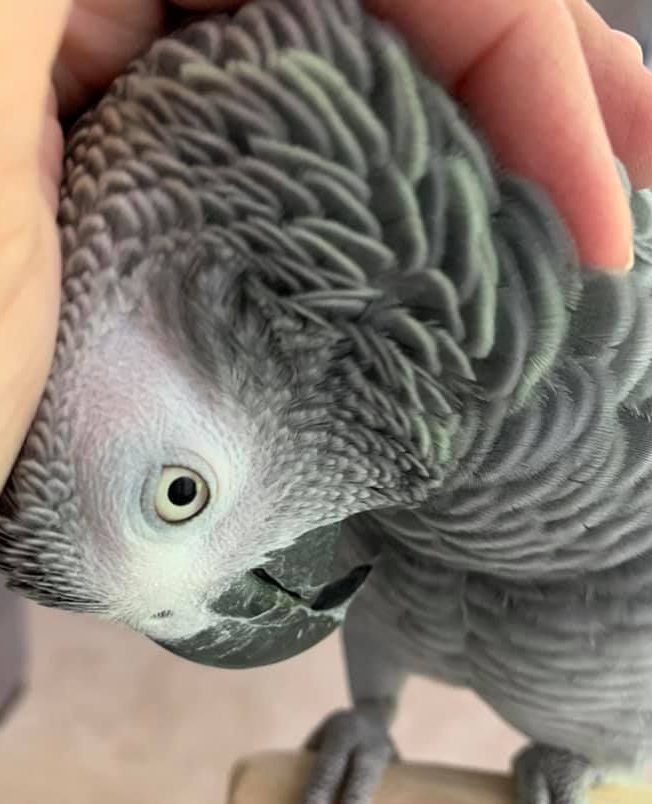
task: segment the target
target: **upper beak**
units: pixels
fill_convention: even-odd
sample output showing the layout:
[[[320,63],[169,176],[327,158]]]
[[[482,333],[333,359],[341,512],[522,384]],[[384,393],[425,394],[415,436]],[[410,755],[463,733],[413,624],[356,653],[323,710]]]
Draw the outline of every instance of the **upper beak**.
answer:
[[[371,570],[371,565],[362,565],[355,568],[344,577],[323,587],[311,603],[307,602],[297,593],[284,587],[263,568],[254,570],[254,574],[262,581],[280,589],[298,602],[302,602],[314,611],[327,611],[338,607],[346,602],[355,594],[365,581]]]

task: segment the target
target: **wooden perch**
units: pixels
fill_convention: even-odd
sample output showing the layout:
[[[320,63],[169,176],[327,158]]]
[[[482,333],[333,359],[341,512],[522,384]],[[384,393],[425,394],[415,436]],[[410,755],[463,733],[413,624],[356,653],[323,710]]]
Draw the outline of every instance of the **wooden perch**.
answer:
[[[514,804],[512,780],[505,775],[450,768],[443,768],[422,764],[400,764],[389,769],[375,804]],[[266,754],[247,759],[238,764],[233,773],[228,804],[298,804],[312,763],[310,755]],[[652,804],[652,786],[633,785],[629,786],[606,786],[593,790],[587,804]]]

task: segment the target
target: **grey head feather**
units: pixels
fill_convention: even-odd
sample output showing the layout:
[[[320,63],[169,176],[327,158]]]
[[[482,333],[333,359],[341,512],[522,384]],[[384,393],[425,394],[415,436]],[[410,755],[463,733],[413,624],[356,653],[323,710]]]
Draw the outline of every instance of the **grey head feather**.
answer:
[[[523,537],[513,522],[569,478],[554,466],[564,426],[589,456],[596,445],[573,420],[578,393],[583,424],[594,416],[608,428],[617,401],[601,377],[617,375],[622,404],[637,410],[645,403],[650,374],[648,321],[638,298],[650,275],[645,233],[639,236],[637,268],[628,284],[611,277],[595,279],[579,270],[572,242],[542,190],[498,170],[488,151],[445,91],[423,75],[398,37],[349,0],[325,4],[312,0],[254,0],[234,16],[209,17],[153,45],[79,122],[68,139],[59,218],[64,266],[60,335],[48,388],[9,488],[15,510],[1,522],[0,566],[13,586],[47,605],[97,609],[161,639],[192,637],[214,625],[212,602],[237,588],[251,594],[250,570],[283,554],[286,568],[302,539],[355,515],[378,510],[382,526],[414,549],[462,563],[479,560],[461,536],[474,516],[479,543],[490,513],[478,514],[472,498],[495,501],[510,522],[496,526]],[[140,521],[143,477],[169,460],[197,461],[213,479],[217,509],[174,529]],[[612,333],[591,324],[591,308],[619,295],[624,299]],[[496,541],[496,567],[509,564],[519,539]],[[635,195],[640,233],[649,226],[649,200]],[[307,585],[314,591],[327,577],[304,563]],[[567,360],[580,349],[590,352],[590,368]],[[504,489],[521,502],[505,514]],[[534,479],[547,471],[553,476],[534,493]],[[543,403],[559,398],[556,420]],[[564,392],[554,396],[552,376]]]

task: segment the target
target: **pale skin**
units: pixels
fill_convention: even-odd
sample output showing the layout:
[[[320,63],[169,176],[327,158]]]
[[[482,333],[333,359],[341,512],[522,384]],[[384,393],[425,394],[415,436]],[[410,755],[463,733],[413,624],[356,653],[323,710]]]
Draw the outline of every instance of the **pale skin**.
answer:
[[[542,183],[549,191],[573,233],[583,262],[605,270],[625,270],[631,263],[631,219],[614,165],[614,153],[624,162],[637,186],[652,186],[652,75],[643,67],[640,50],[634,41],[609,29],[583,0],[404,0],[366,0],[369,9],[390,20],[403,31],[426,67],[465,103],[504,165]],[[0,0],[0,327],[3,350],[0,367],[0,486],[4,483],[27,430],[46,379],[56,332],[60,267],[55,218],[62,145],[58,114],[74,115],[163,30],[165,0],[49,0],[37,4]],[[239,2],[220,0],[177,0],[177,5],[196,10],[234,8]]]

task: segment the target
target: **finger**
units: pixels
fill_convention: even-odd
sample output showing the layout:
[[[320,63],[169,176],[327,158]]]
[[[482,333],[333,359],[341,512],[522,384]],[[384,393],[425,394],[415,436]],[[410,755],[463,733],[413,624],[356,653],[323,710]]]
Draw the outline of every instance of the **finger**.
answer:
[[[123,71],[130,61],[149,45],[158,36],[162,34],[164,25],[164,6],[162,0],[76,0],[64,35],[53,76],[62,115],[67,116],[79,110],[97,93],[105,89],[112,80]]]
[[[397,4],[387,0],[367,0],[370,9],[390,20],[402,30],[425,65],[468,105],[473,120],[480,126],[504,166],[537,181],[546,188],[575,236],[583,262],[618,269],[631,262],[632,219],[614,163],[614,158],[572,15],[560,0],[467,0],[464,4],[426,0]]]
[[[56,338],[60,277],[58,257],[59,243],[51,212],[44,197],[38,195],[32,208],[32,216],[28,226],[16,228],[10,237],[0,236],[0,250],[3,268],[0,290],[0,341],[6,345],[0,365],[0,487],[4,485],[26,435],[44,388],[50,367]]]
[[[51,83],[48,94],[45,119],[43,124],[39,155],[39,174],[41,178],[41,188],[51,209],[53,220],[56,216],[59,198],[59,190],[62,172],[62,157],[64,148],[63,133],[58,118],[58,105],[54,88]]]
[[[106,88],[113,79],[122,72],[129,62],[145,49],[164,32],[166,0],[76,0],[54,72],[54,81],[62,115],[68,116],[79,111],[97,94]],[[227,10],[243,3],[230,0],[174,0],[173,5],[193,11]]]
[[[627,165],[630,176],[635,185],[641,187],[652,186],[652,72],[644,66],[641,46],[632,37],[612,30],[585,0],[567,0],[579,34],[611,142],[616,155]]]
[[[0,265],[0,342],[6,345],[0,365],[0,487],[4,483],[26,433],[45,384],[55,340],[60,282],[58,267],[59,249],[52,211],[48,207],[39,176],[39,164],[51,69],[70,8],[69,0],[49,0],[34,11],[34,4],[0,0],[0,68],[3,79],[0,83],[0,176]]]
[[[70,9],[71,0],[50,0],[39,7],[38,13],[34,13],[33,4],[0,0],[0,74],[4,77],[0,84],[0,116],[3,122],[0,126],[0,157],[3,179],[7,177],[7,172],[24,171],[27,161],[31,165],[38,159],[43,117],[47,104],[50,72]]]

